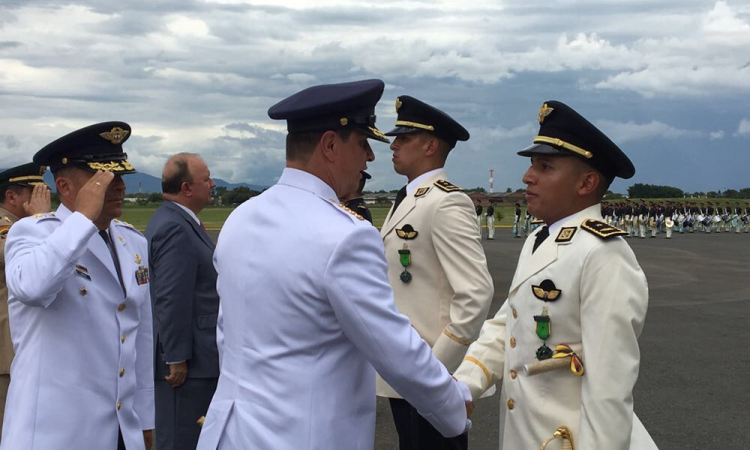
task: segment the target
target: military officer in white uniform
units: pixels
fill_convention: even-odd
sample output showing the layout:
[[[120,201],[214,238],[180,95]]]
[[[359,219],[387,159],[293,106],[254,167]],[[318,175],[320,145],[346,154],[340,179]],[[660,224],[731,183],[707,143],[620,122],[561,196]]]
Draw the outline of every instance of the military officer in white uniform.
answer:
[[[0,173],[0,441],[2,437],[2,424],[6,398],[10,380],[10,368],[14,356],[8,320],[8,300],[5,276],[5,240],[10,227],[20,219],[35,214],[50,211],[50,192],[43,179],[46,168],[33,163],[29,163],[12,168]]]
[[[218,385],[203,426],[198,450],[251,449],[299,450],[328,449],[372,449],[375,442],[375,368],[442,433],[450,437],[463,433],[467,427],[466,386],[455,382],[412,327],[407,318],[397,312],[388,280],[383,244],[377,229],[338,200],[356,189],[368,161],[375,159],[367,137],[388,143],[387,139],[375,126],[374,108],[385,87],[380,79],[311,87],[295,94],[268,109],[270,118],[287,120],[287,165],[277,184],[234,210],[221,231],[214,257],[221,308],[219,324],[221,372]],[[305,220],[287,220],[289,210]]]
[[[647,281],[632,251],[622,237],[627,233],[602,222],[600,201],[614,177],[629,178],[635,174],[634,166],[624,153],[591,123],[562,102],[550,101],[543,105],[539,113],[540,130],[532,145],[518,154],[531,157],[531,165],[523,177],[529,211],[547,224],[528,238],[523,247],[507,299],[495,317],[485,322],[479,338],[470,348],[455,376],[469,384],[475,399],[495,383],[502,383],[500,430],[500,448],[504,450],[534,449],[561,450],[565,440],[571,441],[577,450],[654,450],[655,445],[633,411],[633,390],[639,371],[640,355],[638,341],[645,319],[648,303]]]
[[[130,136],[130,126],[122,122],[107,122],[90,126],[71,133],[47,145],[34,156],[34,163],[52,168],[61,204],[56,212],[28,217],[17,222],[9,231],[6,243],[6,271],[9,299],[10,330],[15,353],[6,410],[13,412],[5,416],[1,450],[142,449],[150,447],[154,418],[152,328],[146,238],[131,226],[117,220],[122,213],[125,189],[121,175],[136,172],[127,160],[121,144]]]
[[[381,229],[388,265],[388,278],[393,289],[397,308],[408,317],[419,334],[432,348],[434,355],[452,372],[459,366],[470,343],[475,340],[486,317],[494,291],[480,237],[476,233],[471,199],[456,186],[448,182],[444,166],[449,153],[459,141],[468,141],[469,132],[444,112],[410,96],[401,96],[396,101],[397,119],[395,128],[385,134],[396,137],[391,145],[394,170],[408,179],[403,200],[394,204]],[[389,398],[402,450],[417,449],[467,448],[467,434],[446,440],[418,414],[416,410],[382,379],[378,379],[378,395]]]

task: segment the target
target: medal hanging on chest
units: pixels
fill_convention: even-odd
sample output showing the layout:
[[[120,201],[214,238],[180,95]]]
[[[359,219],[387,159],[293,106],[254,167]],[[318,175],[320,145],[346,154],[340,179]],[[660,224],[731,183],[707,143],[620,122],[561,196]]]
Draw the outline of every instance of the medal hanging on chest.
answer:
[[[408,248],[407,244],[404,244],[402,249],[398,251],[400,258],[400,262],[404,269],[400,276],[400,280],[404,283],[409,283],[412,278],[411,274],[407,269],[411,262],[410,254],[412,254]]]
[[[412,275],[407,269],[411,262],[411,253],[406,242],[404,242],[402,249],[398,250],[400,262],[404,269],[400,276],[400,280],[407,285],[412,279]],[[400,229],[396,229],[396,235],[401,239],[406,241],[415,239],[420,234],[410,224],[406,224]]]
[[[541,361],[552,358],[553,353],[552,349],[547,346],[546,342],[551,336],[551,319],[549,315],[549,310],[546,302],[553,302],[559,299],[561,295],[561,290],[557,289],[551,280],[546,279],[538,286],[532,285],[532,292],[536,298],[545,302],[541,314],[533,317],[535,322],[535,331],[537,335],[544,343],[536,351],[536,358]]]

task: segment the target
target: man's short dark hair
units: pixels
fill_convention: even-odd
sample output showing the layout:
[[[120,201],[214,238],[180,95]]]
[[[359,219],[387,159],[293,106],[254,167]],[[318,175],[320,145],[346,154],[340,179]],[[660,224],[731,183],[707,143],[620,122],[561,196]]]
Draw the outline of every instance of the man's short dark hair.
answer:
[[[165,194],[177,194],[181,191],[181,187],[184,182],[193,183],[193,178],[188,167],[188,161],[190,156],[197,156],[199,155],[188,153],[181,153],[173,157],[172,163],[174,166],[174,170],[165,170],[162,177],[162,192]]]
[[[303,163],[307,163],[312,155],[315,148],[323,135],[326,131],[316,131],[318,132],[300,133],[289,133],[286,138],[286,159],[289,161],[295,161]],[[343,142],[348,142],[351,135],[351,130],[337,130],[335,131],[341,138]]]
[[[27,188],[32,189],[31,187],[8,183],[0,184],[0,193],[3,193],[0,196],[0,204],[4,204],[6,197],[6,192],[9,190],[13,191],[16,195],[20,195],[23,191],[23,190]]]

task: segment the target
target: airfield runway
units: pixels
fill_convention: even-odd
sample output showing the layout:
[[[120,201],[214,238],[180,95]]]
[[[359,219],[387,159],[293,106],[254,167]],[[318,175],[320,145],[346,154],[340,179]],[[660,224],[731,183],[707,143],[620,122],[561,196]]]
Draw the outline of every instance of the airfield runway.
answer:
[[[661,450],[680,449],[741,449],[750,448],[750,311],[750,235],[729,233],[707,234],[677,234],[669,241],[661,233],[656,239],[628,239],[648,279],[650,295],[649,311],[640,341],[642,354],[640,376],[635,389],[635,410]],[[505,299],[524,239],[514,239],[508,229],[498,229],[494,241],[483,241],[495,287],[495,295],[490,315],[494,315]],[[491,398],[480,400],[474,413],[469,447],[473,450],[496,450],[498,446],[499,393]],[[376,450],[394,450],[398,448],[397,437],[387,402],[379,398],[377,413]]]

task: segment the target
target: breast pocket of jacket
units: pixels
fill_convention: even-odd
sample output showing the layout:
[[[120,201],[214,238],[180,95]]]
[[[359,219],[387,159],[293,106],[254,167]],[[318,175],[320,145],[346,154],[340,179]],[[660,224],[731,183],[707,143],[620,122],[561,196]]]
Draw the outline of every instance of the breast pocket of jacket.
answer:
[[[198,329],[203,329],[216,328],[217,324],[218,314],[209,315],[199,316],[197,323]]]

